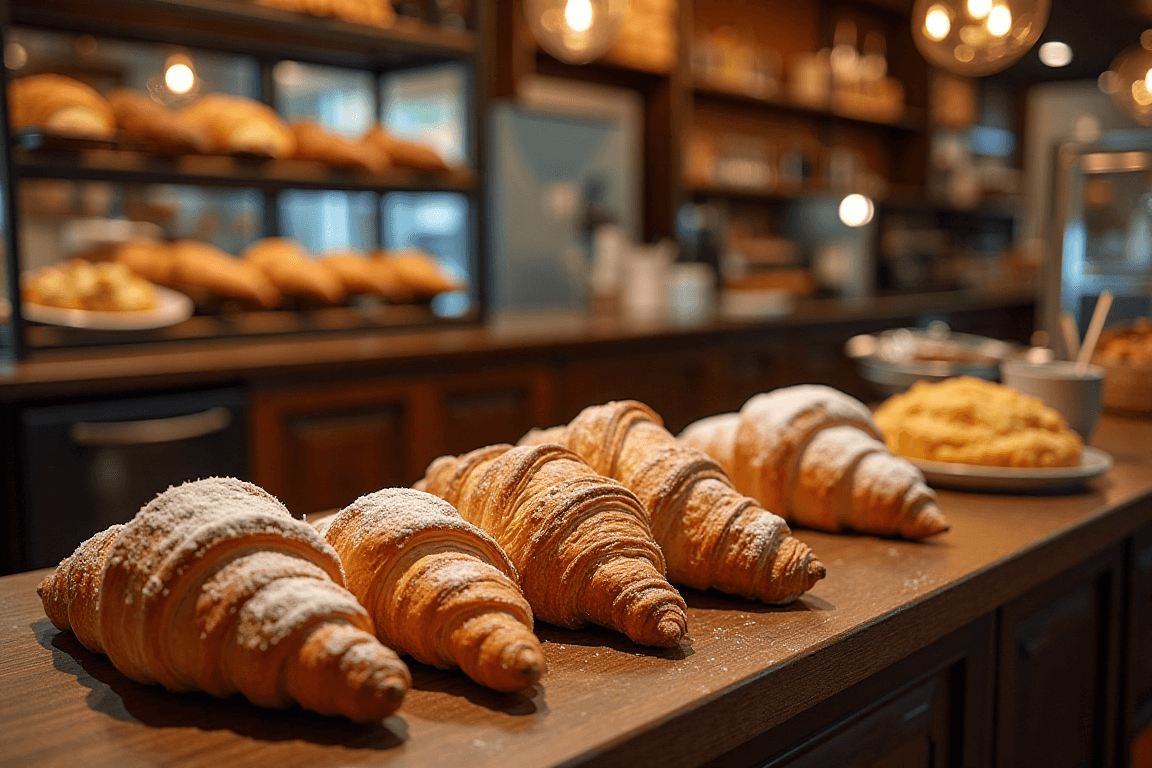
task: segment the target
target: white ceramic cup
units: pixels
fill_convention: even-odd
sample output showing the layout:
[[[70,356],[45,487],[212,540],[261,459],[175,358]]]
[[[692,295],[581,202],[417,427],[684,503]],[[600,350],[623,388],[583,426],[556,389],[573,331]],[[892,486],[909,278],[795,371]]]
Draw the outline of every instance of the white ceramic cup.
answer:
[[[1088,366],[1085,373],[1078,375],[1075,363],[1060,361],[1039,364],[1008,360],[1001,365],[1002,380],[1004,384],[1017,390],[1024,394],[1036,397],[1063,415],[1071,428],[1087,442],[1091,436],[1101,411],[1102,393],[1105,370],[1098,366]]]

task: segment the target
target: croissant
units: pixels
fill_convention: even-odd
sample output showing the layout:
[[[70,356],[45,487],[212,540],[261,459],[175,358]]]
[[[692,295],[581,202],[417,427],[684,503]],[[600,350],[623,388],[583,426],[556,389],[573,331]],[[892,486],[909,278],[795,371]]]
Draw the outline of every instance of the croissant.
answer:
[[[778,512],[794,524],[829,531],[849,530],[917,539],[945,531],[950,526],[937,507],[935,494],[925,483],[923,474],[906,460],[891,454],[866,405],[831,387],[804,384],[754,396],[737,413],[725,414],[695,422],[682,433],[679,439],[712,455],[728,472],[738,489]]]
[[[735,489],[719,464],[701,451],[679,443],[663,426],[660,417],[647,406],[635,401],[618,401],[584,409],[566,428],[530,432],[520,441],[526,445],[549,439],[570,447],[602,475],[616,479],[635,493],[650,514],[653,533],[668,562],[669,579],[674,583],[701,590],[710,588],[770,603],[790,603],[825,576],[825,568],[806,545],[794,537],[785,521]]]
[[[463,285],[446,275],[434,257],[427,253],[417,249],[408,249],[389,253],[379,252],[373,260],[380,264],[385,264],[407,289],[412,294],[419,298],[429,299],[441,293],[463,289]]]
[[[370,612],[378,638],[387,645],[422,662],[444,669],[458,666],[474,681],[499,691],[513,691],[534,685],[546,669],[542,648],[533,631],[533,614],[519,587],[516,569],[497,543],[488,534],[464,520],[450,504],[430,494],[410,489],[391,487],[362,497],[335,516],[313,523],[341,557],[348,588]]]
[[[240,153],[272,158],[284,158],[292,156],[295,150],[296,140],[291,129],[272,108],[258,101],[228,94],[216,93],[205,96],[179,113],[181,119],[188,123],[198,126],[210,134],[214,151],[222,153]]]
[[[174,691],[201,690],[222,698],[240,693],[259,706],[286,707],[294,703],[325,715],[343,715],[357,721],[375,721],[396,710],[410,684],[409,672],[396,655],[371,635],[371,619],[342,584],[342,573],[336,554],[309,525],[295,520],[275,498],[253,485],[230,478],[210,478],[174,487],[156,497],[126,525],[115,525],[81,544],[38,588],[48,617],[60,630],[72,630],[85,648],[108,655],[118,670],[139,683],[159,683]]]
[[[518,570],[525,595],[538,619],[570,629],[593,623],[622,632],[639,645],[676,647],[687,630],[686,606],[682,598],[666,580],[664,557],[653,539],[643,507],[632,493],[618,483],[598,475],[575,454],[555,444],[520,447],[493,445],[456,457],[447,456],[436,459],[416,487],[434,494],[454,505],[465,519],[489,533],[500,544]]]
[[[296,242],[286,238],[268,237],[254,243],[241,255],[244,261],[258,268],[281,292],[312,302],[322,304],[340,304],[345,298],[344,285],[335,272],[325,265],[315,261],[305,254]]]
[[[116,123],[126,136],[142,138],[153,142],[158,151],[165,154],[200,154],[209,151],[212,145],[212,138],[207,130],[186,120],[174,111],[154,101],[146,94],[129,89],[118,88],[108,92],[107,99],[115,116]]]
[[[324,256],[322,263],[338,276],[348,294],[358,293],[378,295],[396,302],[411,300],[411,292],[384,260],[376,258],[369,258],[352,251],[331,253]]]
[[[235,258],[207,243],[189,240],[182,240],[171,244],[168,250],[171,260],[171,280],[178,286],[189,286],[199,288],[214,294],[266,309],[277,306],[282,298],[280,292],[258,268],[240,259]]]
[[[371,151],[381,152],[388,157],[392,166],[405,167],[426,172],[446,172],[450,168],[435,150],[420,144],[399,139],[385,131],[380,125],[376,124],[362,137],[361,142]]]
[[[32,126],[75,137],[107,139],[113,137],[116,127],[113,111],[107,100],[91,87],[73,78],[56,74],[39,74],[13,80],[8,87],[9,120],[13,129]]]
[[[380,152],[365,152],[362,145],[325,130],[322,126],[311,120],[293,121],[291,126],[296,142],[295,157],[319,161],[336,167],[353,169],[373,173],[380,173],[389,165],[388,157]]]

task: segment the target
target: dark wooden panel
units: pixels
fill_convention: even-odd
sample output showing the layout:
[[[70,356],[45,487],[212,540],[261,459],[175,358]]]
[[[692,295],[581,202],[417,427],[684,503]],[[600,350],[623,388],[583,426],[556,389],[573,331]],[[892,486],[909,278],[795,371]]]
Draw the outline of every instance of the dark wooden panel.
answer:
[[[543,367],[454,377],[444,386],[441,404],[443,429],[442,453],[459,454],[484,446],[503,442],[514,443],[532,427],[551,425],[556,418],[555,399],[555,376]]]
[[[403,403],[397,402],[388,407],[380,407],[365,411],[342,412],[290,417],[287,421],[287,457],[289,464],[288,484],[281,499],[294,513],[305,514],[345,506],[360,496],[384,487],[403,485],[406,478],[403,449],[405,429],[404,420],[406,409]]]
[[[1115,754],[1115,731],[1118,714],[1118,679],[1120,567],[1120,550],[1114,547],[1102,555],[1005,606],[1002,611],[999,690],[1000,709],[997,761],[1000,766],[1071,768],[1111,764]]]
[[[715,412],[712,399],[715,388],[715,362],[706,351],[697,349],[681,349],[676,351],[645,352],[574,360],[565,369],[562,381],[562,421],[569,421],[585,407],[614,400],[633,399],[646,403],[662,416],[666,426],[675,433],[697,418]]]
[[[1121,737],[1121,764],[1137,768],[1152,768],[1152,526],[1139,532],[1130,539],[1128,562],[1127,626],[1124,677],[1125,690]]]

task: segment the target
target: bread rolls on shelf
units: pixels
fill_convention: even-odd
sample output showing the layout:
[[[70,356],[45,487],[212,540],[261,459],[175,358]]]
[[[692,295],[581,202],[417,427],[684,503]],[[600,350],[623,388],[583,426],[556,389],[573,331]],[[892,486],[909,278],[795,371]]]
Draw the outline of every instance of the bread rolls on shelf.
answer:
[[[335,305],[343,302],[346,295],[344,285],[334,271],[325,265],[310,258],[295,241],[286,238],[270,237],[257,241],[247,248],[242,255],[244,261],[260,270],[282,293],[313,303],[324,305]]]
[[[169,246],[173,262],[172,277],[174,287],[181,288],[187,286],[201,289],[215,295],[239,301],[246,305],[266,309],[276,307],[281,301],[280,291],[256,266],[231,256],[206,243],[188,240],[174,242]]]
[[[292,130],[271,107],[251,99],[232,95],[216,93],[205,96],[179,113],[181,118],[208,132],[212,140],[212,152],[246,154],[278,159],[292,156],[296,148],[296,141]]]
[[[383,152],[366,150],[362,144],[348,140],[325,129],[315,121],[307,120],[298,120],[291,124],[296,143],[295,158],[318,161],[334,167],[353,169],[375,174],[382,173],[389,166],[389,160]]]
[[[13,80],[8,86],[9,121],[13,128],[36,127],[52,133],[81,138],[111,139],[116,132],[116,120],[112,107],[107,100],[91,87],[75,79],[57,74],[40,74]]]
[[[326,254],[321,262],[336,274],[349,294],[367,294],[380,296],[394,302],[412,301],[414,294],[400,278],[396,270],[383,260],[350,251],[340,251]]]
[[[427,172],[447,172],[449,167],[436,151],[424,145],[396,138],[383,129],[380,125],[376,123],[362,138],[362,143],[383,153],[388,157],[392,165]]]
[[[461,290],[464,286],[447,275],[433,256],[419,249],[407,249],[399,251],[389,252],[379,251],[374,258],[381,261],[409,290],[418,299],[427,300],[441,293]]]
[[[555,441],[572,449],[600,474],[620,481],[640,499],[650,517],[652,530],[668,562],[669,579],[674,583],[701,590],[710,588],[772,604],[791,603],[826,575],[826,570],[809,547],[793,536],[785,520],[738,491],[718,463],[703,452],[678,442],[663,426],[661,418],[647,406],[635,401],[619,401],[585,408],[566,428],[530,431],[521,441],[522,445]]]
[[[950,526],[936,505],[936,495],[926,484],[923,474],[906,460],[891,454],[867,407],[853,397],[827,386],[806,385],[784,388],[750,398],[738,413],[723,414],[694,422],[681,433],[680,441],[705,452],[720,463],[739,491],[755,498],[766,508],[776,511],[792,524],[835,532],[844,530],[917,539],[945,532]]]
[[[295,519],[275,498],[253,485],[231,478],[208,478],[170,489],[153,499],[127,525],[115,525],[80,545],[38,588],[47,616],[58,629],[72,632],[92,652],[107,654],[117,669],[136,682],[162,685],[173,691],[201,690],[223,699],[241,692],[255,705],[280,708],[295,704],[326,715],[340,715],[363,723],[381,719],[397,709],[411,683],[407,667],[373,636],[370,616],[345,588],[337,555],[312,527]]]
[[[156,241],[142,240],[135,240],[116,244],[110,248],[110,260],[124,265],[132,272],[142,278],[154,283],[167,286],[175,282],[175,261],[171,247],[167,244]]]
[[[176,112],[154,101],[145,93],[119,87],[109,92],[107,98],[115,116],[116,124],[126,136],[150,141],[159,153],[173,155],[206,153],[212,149],[212,137],[205,128],[186,119]]]
[[[436,459],[415,487],[443,498],[458,509],[462,517],[490,534],[502,547],[520,574],[521,586],[537,618],[562,627],[575,628],[591,623],[619,631],[640,645],[676,647],[688,629],[684,600],[666,580],[664,557],[653,538],[645,510],[635,496],[619,483],[599,475],[574,453],[556,444],[518,447],[494,445],[456,457],[447,456]]]
[[[255,4],[318,16],[332,16],[345,21],[380,26],[391,26],[396,16],[390,0],[252,0]]]
[[[477,683],[503,692],[534,686],[546,669],[543,651],[533,630],[533,614],[519,587],[516,569],[494,539],[462,518],[451,504],[431,494],[407,488],[389,488],[361,497],[338,514],[313,523],[340,556],[348,588],[369,611],[378,638],[388,646],[441,669],[458,667]]]

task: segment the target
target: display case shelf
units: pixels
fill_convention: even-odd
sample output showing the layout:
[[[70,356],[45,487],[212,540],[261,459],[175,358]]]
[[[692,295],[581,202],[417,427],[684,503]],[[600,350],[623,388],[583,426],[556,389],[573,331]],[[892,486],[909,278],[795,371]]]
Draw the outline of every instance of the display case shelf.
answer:
[[[722,102],[750,107],[823,117],[860,124],[880,126],[906,132],[921,133],[926,131],[927,125],[924,111],[915,107],[905,106],[903,116],[896,120],[887,120],[866,116],[831,105],[824,107],[808,105],[794,100],[784,94],[763,97],[722,87],[698,83],[693,88],[693,94],[696,99]]]
[[[386,192],[393,191],[445,191],[471,193],[477,189],[476,174],[471,169],[461,168],[446,174],[428,174],[401,168],[393,168],[382,174],[371,174],[329,167],[319,162],[295,159],[260,159],[225,156],[190,156],[163,158],[140,152],[116,149],[93,149],[74,151],[30,150],[14,146],[12,154],[14,173],[22,178],[115,182],[127,184],[170,184],[252,188],[270,192],[292,189]]]
[[[400,19],[390,27],[380,27],[311,16],[234,0],[14,0],[9,3],[9,23],[56,30],[248,54],[259,58],[296,60],[306,62],[378,70],[396,69],[475,58],[479,48],[475,32],[448,30]]]

